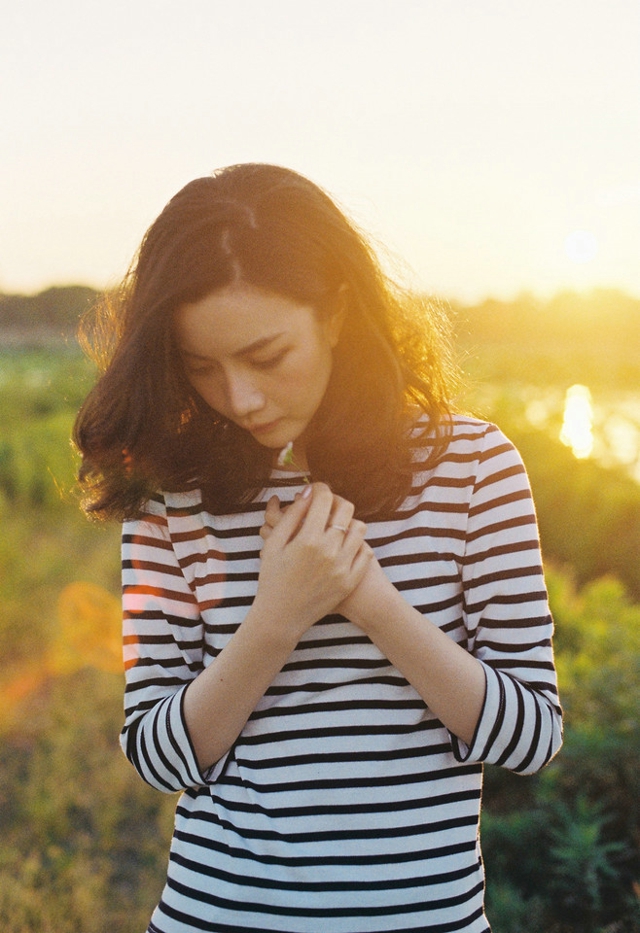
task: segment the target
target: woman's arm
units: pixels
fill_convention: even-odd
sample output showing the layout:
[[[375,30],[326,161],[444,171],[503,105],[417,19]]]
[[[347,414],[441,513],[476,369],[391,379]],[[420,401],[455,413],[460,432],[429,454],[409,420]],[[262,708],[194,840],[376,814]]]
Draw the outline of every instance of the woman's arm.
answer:
[[[526,472],[517,452],[497,429],[489,427],[483,440],[484,448],[480,450],[468,514],[465,552],[461,570],[464,599],[461,609],[469,650],[458,644],[405,600],[373,558],[359,586],[335,609],[359,626],[415,689],[451,733],[454,753],[459,760],[491,762],[522,773],[533,773],[549,761],[562,742],[562,715],[558,700],[552,648],[552,626],[542,572],[536,521]],[[267,541],[284,514],[276,507],[268,508],[262,535]]]
[[[126,676],[125,723],[120,741],[126,754],[145,781],[167,793],[204,783],[203,774],[222,759],[305,631],[344,598],[360,581],[371,558],[370,550],[363,545],[365,524],[351,521],[354,508],[344,501],[336,511],[334,498],[326,486],[319,485],[292,505],[277,532],[263,548],[257,594],[247,615],[226,646],[207,668],[203,668],[202,647],[203,632],[199,606],[178,562],[170,539],[164,503],[159,499],[151,504],[146,519],[125,524],[123,539],[124,648]],[[330,526],[333,522],[351,526],[348,536]]]
[[[455,735],[470,746],[476,730],[485,699],[486,679],[482,664],[408,603],[384,574],[375,558],[370,564],[363,581],[337,610],[361,628],[420,695],[437,718]]]
[[[170,793],[203,783],[201,774],[184,720],[183,701],[186,688],[203,668],[203,625],[198,604],[178,562],[170,537],[164,500],[158,496],[150,502],[144,518],[124,523],[122,539],[123,625],[123,650],[126,685],[124,701],[125,718],[120,740],[124,752],[143,780],[159,790]]]
[[[483,704],[485,692],[485,676],[481,664],[408,603],[385,575],[367,545],[371,559],[361,582],[341,604],[328,607],[328,611],[339,612],[360,627],[423,698],[435,715],[456,735],[469,744],[472,740]],[[266,522],[261,533],[266,540],[265,551],[271,542],[273,529],[278,528],[291,508],[281,512],[276,501],[272,500],[267,509]],[[349,524],[345,517],[349,504],[339,497],[333,496],[333,510],[341,510],[341,522],[335,517],[331,520],[336,524]],[[326,486],[314,486],[325,494]]]
[[[559,705],[552,647],[552,624],[543,576],[535,513],[525,469],[516,448],[493,426],[487,426],[479,447],[468,508],[461,576],[464,597],[461,609],[468,644],[463,649],[407,603],[386,579],[378,564],[372,562],[363,581],[339,610],[361,627],[423,697],[434,713],[452,733],[453,752],[460,761],[494,763],[520,773],[534,773],[551,759],[562,743],[562,713]]]
[[[361,580],[372,557],[371,551],[363,544],[366,527],[362,522],[351,522],[353,508],[344,501],[336,508],[334,498],[327,486],[319,484],[293,503],[263,548],[257,593],[252,606],[239,628],[219,655],[187,688],[184,700],[184,711],[188,730],[202,771],[219,760],[230,748],[258,703],[307,629],[336,606]],[[350,525],[348,535],[332,527],[333,523]]]

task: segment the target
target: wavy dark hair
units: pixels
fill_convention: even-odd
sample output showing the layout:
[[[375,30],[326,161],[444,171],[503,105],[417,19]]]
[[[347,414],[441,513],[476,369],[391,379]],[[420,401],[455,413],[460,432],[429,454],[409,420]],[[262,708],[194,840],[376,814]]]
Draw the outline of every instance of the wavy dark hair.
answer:
[[[383,514],[397,506],[411,489],[412,430],[417,413],[424,412],[432,461],[439,457],[448,442],[451,380],[454,375],[444,312],[438,305],[423,301],[396,287],[383,272],[367,240],[318,186],[296,172],[268,164],[239,164],[192,181],[173,197],[147,232],[121,289],[105,297],[82,323],[81,341],[102,372],[76,418],[73,440],[82,457],[79,475],[85,511],[101,518],[131,518],[140,515],[153,491],[201,488],[205,507],[213,513],[232,512],[248,504],[268,483],[274,453],[205,403],[186,378],[174,334],[173,320],[176,310],[238,280],[313,307],[318,316],[331,314],[340,300],[346,310],[327,391],[310,427],[307,454],[313,480],[327,481],[335,492],[351,500],[362,518]]]

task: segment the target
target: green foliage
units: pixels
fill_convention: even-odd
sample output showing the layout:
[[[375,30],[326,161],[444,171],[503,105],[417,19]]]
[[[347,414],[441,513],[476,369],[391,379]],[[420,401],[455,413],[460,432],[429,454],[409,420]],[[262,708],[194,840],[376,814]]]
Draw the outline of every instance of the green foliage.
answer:
[[[640,301],[611,290],[599,290],[582,296],[566,292],[544,303],[526,295],[512,302],[487,301],[474,308],[454,308],[459,347],[466,378],[466,393],[458,402],[467,409],[499,424],[520,450],[528,470],[537,507],[543,550],[547,559],[567,569],[579,585],[608,574],[618,577],[636,600],[640,597],[640,486],[623,467],[606,467],[592,459],[579,460],[559,441],[565,390],[578,382],[599,390],[599,398],[628,391],[637,408],[640,379]],[[530,422],[529,412],[540,405],[545,411],[545,427],[536,428]],[[601,442],[606,443],[606,432],[601,433]],[[640,433],[636,414],[636,430]]]
[[[19,351],[0,355],[0,386],[3,396],[0,417],[0,627],[4,661],[0,675],[0,890],[0,929],[5,933],[133,933],[145,928],[163,881],[175,799],[154,792],[139,780],[116,745],[122,717],[122,678],[87,667],[63,675],[50,663],[60,632],[55,603],[66,585],[82,579],[119,593],[119,527],[91,524],[80,513],[72,491],[75,466],[68,438],[73,418],[94,376],[91,368],[78,354],[61,347],[56,353]]]
[[[469,392],[465,405],[482,416],[497,423],[518,448],[526,465],[536,505],[543,551],[547,559],[565,568],[579,585],[608,574],[620,579],[634,598],[640,599],[640,486],[623,467],[604,466],[592,459],[577,460],[569,448],[559,441],[563,392],[559,393],[558,410],[545,430],[532,427],[527,421],[527,409],[536,396],[529,387],[511,381],[498,387],[485,387],[483,391]]]
[[[137,933],[147,926],[151,905],[159,898],[176,799],[153,792],[139,780],[117,748],[116,739],[120,724],[122,678],[88,670],[43,684],[25,706],[20,727],[0,748],[0,830],[0,928],[6,933]]]
[[[554,821],[549,831],[551,845],[549,850],[550,862],[555,868],[548,888],[556,893],[563,908],[572,917],[581,917],[583,924],[603,910],[606,904],[605,891],[608,882],[615,882],[618,875],[616,861],[627,852],[625,843],[617,840],[606,841],[602,830],[609,819],[602,814],[602,806],[598,803],[592,803],[582,793],[571,806],[562,801],[555,802],[550,811]]]
[[[0,630],[4,667],[20,663],[37,652],[45,651],[55,637],[56,624],[55,607],[58,595],[65,586],[79,579],[98,584],[117,594],[120,588],[119,543],[120,533],[118,526],[101,526],[87,522],[75,507],[68,505],[66,511],[26,510],[21,507],[5,508],[0,537]]]
[[[69,439],[75,414],[93,379],[93,370],[78,354],[66,351],[53,354],[20,352],[0,356],[0,386],[4,403],[0,411],[0,503],[26,508],[59,509],[69,498],[74,485],[75,465]]]
[[[561,695],[565,711],[565,744],[560,754],[544,772],[525,781],[504,771],[488,769],[486,777],[485,810],[482,829],[488,880],[488,911],[496,933],[597,933],[611,924],[610,933],[636,933],[640,928],[640,699],[640,605],[631,603],[617,580],[605,579],[595,582],[577,594],[567,577],[552,571],[548,573],[551,602],[557,625],[556,653]],[[514,913],[518,900],[524,905],[521,918]]]
[[[526,426],[532,387],[555,385],[561,400],[566,387],[575,382],[638,390],[640,303],[615,293],[597,293],[589,297],[563,296],[545,304],[526,297],[512,303],[487,302],[475,309],[457,309],[459,340],[471,386],[466,406],[498,422],[523,452],[536,498],[546,561],[558,568],[547,576],[557,629],[556,646],[562,700],[566,715],[564,749],[542,774],[524,780],[501,769],[487,769],[482,831],[488,882],[487,910],[495,933],[639,933],[640,929],[640,505],[640,487],[623,473],[576,460],[550,433]],[[85,580],[119,593],[119,528],[88,523],[80,514],[72,492],[74,462],[68,439],[72,420],[93,378],[93,369],[60,338],[56,349],[0,353],[0,634],[5,662],[0,677],[4,730],[0,747],[0,929],[9,933],[133,933],[144,929],[163,883],[175,799],[154,792],[139,780],[116,746],[122,715],[122,678],[88,666],[62,673],[49,663],[61,629],[54,607],[64,586]],[[69,333],[94,294],[51,290],[38,306],[0,296],[0,328],[24,329],[29,321],[58,334]],[[477,388],[487,378],[491,392]]]
[[[621,469],[605,468],[590,460],[576,460],[569,449],[543,432],[505,424],[505,429],[520,451],[527,467],[537,507],[543,549],[546,556],[558,564],[571,566],[577,582],[581,584],[608,574],[617,576],[636,598],[640,597],[640,486]]]
[[[5,661],[14,664],[31,655],[36,644],[42,649],[49,645],[56,620],[52,608],[62,587],[80,577],[119,592],[118,528],[92,525],[81,516],[73,491],[75,464],[69,438],[74,415],[93,379],[92,369],[78,354],[63,350],[55,354],[24,351],[0,355],[0,386],[4,400],[0,410],[0,591],[0,633]]]
[[[545,918],[545,913],[543,899],[535,895],[531,898],[523,899],[521,891],[507,882],[491,884],[491,919],[493,933],[547,933],[548,929]]]

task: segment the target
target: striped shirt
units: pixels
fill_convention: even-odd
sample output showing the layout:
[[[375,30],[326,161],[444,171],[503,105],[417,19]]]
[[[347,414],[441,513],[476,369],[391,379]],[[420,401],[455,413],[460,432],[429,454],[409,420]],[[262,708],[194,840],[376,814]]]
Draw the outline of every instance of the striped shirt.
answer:
[[[552,625],[542,573],[535,513],[523,464],[513,446],[495,426],[458,416],[449,448],[435,468],[424,469],[418,450],[412,493],[395,513],[368,526],[367,539],[385,572],[407,601],[480,660],[486,676],[486,700],[470,747],[444,728],[415,690],[361,630],[340,615],[327,615],[308,630],[257,706],[231,750],[205,774],[200,773],[183,714],[184,689],[225,646],[243,620],[256,593],[265,503],[274,492],[286,503],[302,488],[302,477],[274,470],[271,487],[241,513],[217,516],[205,512],[197,490],[154,497],[143,519],[125,523],[123,537],[124,649],[127,680],[122,748],[145,781],[165,792],[180,791],[166,885],[148,928],[150,933],[265,931],[272,933],[379,933],[389,931],[486,933],[489,929],[483,906],[484,882],[478,832],[483,763],[493,763],[523,774],[536,772],[550,760],[561,744],[561,720],[551,646]]]

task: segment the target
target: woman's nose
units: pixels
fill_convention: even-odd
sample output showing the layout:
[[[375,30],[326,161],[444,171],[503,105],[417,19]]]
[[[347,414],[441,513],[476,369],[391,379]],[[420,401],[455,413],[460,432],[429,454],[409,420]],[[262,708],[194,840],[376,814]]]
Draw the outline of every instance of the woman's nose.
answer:
[[[255,379],[252,379],[250,375],[237,373],[229,376],[227,386],[229,404],[234,417],[242,417],[260,410],[265,405],[265,397]]]

